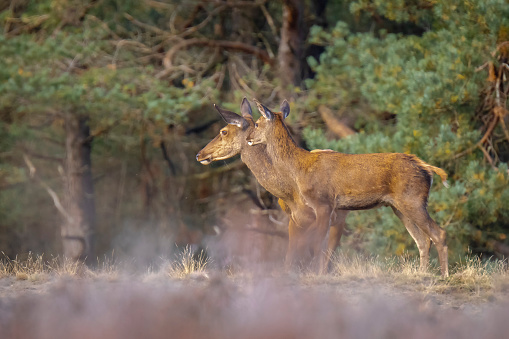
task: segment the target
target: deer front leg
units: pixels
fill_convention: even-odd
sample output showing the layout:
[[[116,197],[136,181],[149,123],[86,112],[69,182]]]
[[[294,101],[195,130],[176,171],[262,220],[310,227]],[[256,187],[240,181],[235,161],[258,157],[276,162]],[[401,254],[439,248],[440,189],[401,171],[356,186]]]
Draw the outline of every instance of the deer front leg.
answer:
[[[298,256],[299,248],[299,243],[297,225],[290,215],[288,228],[289,230],[289,239],[288,246],[285,259],[285,268],[288,272],[291,268],[298,260],[299,254]]]
[[[344,229],[346,225],[346,218],[349,212],[350,211],[344,210],[337,210],[333,215],[331,219],[331,224],[329,232],[327,249],[326,252],[326,256],[324,265],[327,272],[331,270],[331,257],[334,252],[339,245]]]
[[[325,244],[327,239],[327,233],[329,230],[331,219],[332,212],[333,210],[330,205],[326,204],[322,204],[314,207],[316,219],[313,225],[308,232],[315,258],[318,258],[317,263],[317,270],[318,274],[324,274],[327,268],[329,256],[326,252]]]
[[[290,213],[290,209],[286,204],[284,211],[289,213],[289,241],[285,261],[285,267],[288,271],[293,266],[304,264],[305,265],[310,259],[310,250],[306,240],[306,231],[314,220],[314,215],[311,209],[307,208],[294,208]]]

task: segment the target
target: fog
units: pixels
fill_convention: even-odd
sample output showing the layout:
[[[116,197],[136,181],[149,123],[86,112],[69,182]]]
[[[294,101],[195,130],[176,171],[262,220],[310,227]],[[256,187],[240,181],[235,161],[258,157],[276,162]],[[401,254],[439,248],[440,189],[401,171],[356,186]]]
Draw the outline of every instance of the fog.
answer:
[[[328,285],[323,288],[311,288],[296,284],[291,278],[269,276],[238,282],[216,274],[209,279],[180,281],[161,277],[148,280],[124,280],[115,282],[62,280],[55,283],[46,294],[31,292],[17,298],[0,298],[0,337],[5,338],[52,338],[110,338],[306,338],[501,338],[506,336],[509,330],[507,319],[508,306],[497,306],[481,314],[441,308],[432,303],[410,298],[395,298],[374,286],[355,299],[338,285]]]

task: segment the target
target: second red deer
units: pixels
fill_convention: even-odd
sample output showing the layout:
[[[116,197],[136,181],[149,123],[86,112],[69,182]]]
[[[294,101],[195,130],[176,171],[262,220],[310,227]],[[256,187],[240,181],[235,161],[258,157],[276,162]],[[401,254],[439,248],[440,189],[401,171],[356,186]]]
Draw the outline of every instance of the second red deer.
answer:
[[[315,214],[315,220],[306,230],[307,236],[313,243],[315,253],[321,253],[325,249],[323,244],[332,219],[338,210],[358,210],[369,209],[380,206],[390,206],[394,212],[401,220],[416,243],[420,254],[420,269],[427,270],[431,241],[437,246],[442,276],[448,276],[448,256],[445,231],[429,216],[427,209],[428,197],[432,182],[433,172],[439,175],[446,186],[447,174],[440,168],[430,165],[413,155],[397,153],[347,154],[336,152],[310,152],[299,147],[292,138],[283,120],[289,115],[290,108],[286,99],[281,105],[280,112],[273,112],[255,100],[262,117],[258,119],[253,130],[247,138],[249,145],[267,144],[266,149],[274,170],[280,175],[294,179],[295,194],[308,207],[312,208]],[[318,270],[324,271],[327,257],[324,253]]]

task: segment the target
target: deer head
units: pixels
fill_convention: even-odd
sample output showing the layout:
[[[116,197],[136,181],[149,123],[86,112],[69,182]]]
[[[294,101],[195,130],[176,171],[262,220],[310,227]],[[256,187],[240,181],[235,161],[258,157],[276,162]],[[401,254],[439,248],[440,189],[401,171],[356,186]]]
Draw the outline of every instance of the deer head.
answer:
[[[247,138],[247,143],[251,146],[259,144],[267,144],[267,135],[271,135],[275,126],[275,122],[279,120],[281,122],[288,116],[290,112],[290,108],[288,102],[285,100],[281,103],[280,112],[273,112],[265,106],[258,101],[257,99],[253,99],[256,104],[258,109],[262,115],[256,122],[254,128]]]
[[[224,120],[228,125],[221,129],[218,135],[211,141],[197,154],[196,159],[202,164],[207,165],[214,161],[227,159],[238,154],[241,150],[246,141],[246,137],[254,125],[254,122],[252,118],[252,111],[248,101],[245,97],[241,104],[241,116],[233,112],[225,110],[214,104],[214,106]]]

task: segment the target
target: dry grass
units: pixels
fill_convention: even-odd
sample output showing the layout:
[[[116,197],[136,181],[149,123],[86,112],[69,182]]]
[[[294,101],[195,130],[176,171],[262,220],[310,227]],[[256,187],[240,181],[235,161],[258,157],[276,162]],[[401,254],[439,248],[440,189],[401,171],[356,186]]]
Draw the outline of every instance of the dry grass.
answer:
[[[103,279],[111,281],[118,279],[121,269],[121,264],[117,263],[113,254],[97,260],[97,263],[94,268],[89,268],[83,263],[79,261],[74,261],[66,258],[56,257],[47,258],[43,255],[37,255],[30,253],[23,256],[17,256],[13,259],[9,258],[2,252],[3,256],[0,260],[0,278],[7,277],[14,277],[18,280],[38,281],[43,280],[47,280],[50,276],[59,277]],[[204,252],[194,253],[190,247],[186,247],[182,252],[177,255],[177,259],[164,267],[165,275],[173,279],[185,279],[189,277],[199,278],[200,277],[207,277],[207,269],[210,263]],[[149,272],[149,274],[157,275],[158,273]]]
[[[0,320],[0,338],[118,338],[126,339],[147,336],[153,338],[167,338],[169,333],[178,338],[395,338],[502,338],[509,330],[506,316],[509,306],[485,298],[480,306],[465,296],[490,294],[498,296],[509,290],[509,275],[505,261],[487,261],[471,256],[451,266],[451,277],[444,279],[439,277],[436,262],[429,273],[420,272],[415,258],[409,256],[385,258],[346,254],[334,256],[332,273],[320,276],[310,273],[286,273],[271,271],[264,274],[254,274],[250,268],[239,269],[232,272],[212,271],[210,262],[202,252],[194,255],[190,248],[186,248],[172,263],[163,265],[153,279],[132,275],[112,282],[110,278],[118,275],[120,264],[106,257],[92,270],[81,270],[77,264],[56,258],[46,260],[41,256],[30,255],[12,260],[5,257],[0,260],[0,299]],[[43,276],[57,277],[48,284],[29,284]],[[459,302],[451,303],[450,299],[453,294],[463,296]],[[56,279],[63,276],[73,277],[70,279]],[[210,279],[207,272],[215,272]],[[43,290],[33,287],[45,285]],[[9,277],[2,284],[2,277]]]
[[[419,291],[424,291],[428,293],[446,293],[455,292],[476,293],[492,291],[504,291],[509,289],[509,274],[507,261],[499,260],[482,260],[476,256],[469,255],[452,266],[450,278],[443,278],[438,274],[439,270],[436,263],[426,272],[420,271],[416,257],[404,256],[383,258],[375,256],[364,256],[357,254],[333,254],[330,274],[320,276],[310,272],[300,273],[298,280],[306,284],[368,280],[396,286],[404,285]],[[58,257],[47,258],[29,252],[26,256],[10,259],[4,254],[0,261],[0,277],[14,276],[19,280],[37,281],[46,279],[50,276],[67,277],[104,278],[108,280],[117,280],[120,271],[119,265],[114,259],[113,254],[98,261],[95,269],[89,269],[82,263]],[[203,251],[194,254],[190,247],[186,247],[183,251],[178,254],[176,260],[164,266],[163,271],[168,278],[181,280],[188,278],[208,278],[208,270],[210,266],[210,260]],[[226,276],[232,279],[249,276],[249,269],[236,271],[221,272]]]
[[[9,276],[13,276],[20,280],[36,281],[45,280],[50,276],[63,277],[106,277],[111,278],[117,276],[118,272],[117,266],[114,260],[105,256],[104,260],[98,260],[96,268],[92,269],[87,268],[83,262],[60,257],[52,257],[47,259],[44,255],[37,255],[30,252],[24,256],[17,256],[12,260],[2,252],[4,258],[0,258],[0,278]]]
[[[48,265],[43,258],[43,255],[36,255],[29,253],[23,258],[17,256],[12,260],[9,258],[2,252],[3,258],[0,259],[0,277],[14,276],[19,280],[28,280],[32,281],[39,280],[49,273]]]
[[[321,276],[308,272],[302,275],[302,282],[308,285],[316,283],[335,283],[357,281],[361,280],[375,282],[395,287],[403,286],[407,289],[426,293],[447,294],[451,293],[480,296],[484,293],[489,298],[490,293],[509,290],[509,272],[506,260],[482,260],[476,256],[469,255],[456,264],[452,265],[450,277],[444,278],[440,276],[437,263],[432,264],[426,273],[419,269],[418,259],[407,255],[403,256],[383,258],[375,256],[368,257],[357,254],[336,254],[332,256],[331,273]]]
[[[488,260],[484,261],[476,256],[468,256],[456,264],[456,267],[453,267],[453,273],[447,281],[447,285],[452,289],[479,294],[483,291],[497,291],[497,288],[499,281],[509,281],[509,272],[506,260]]]
[[[209,265],[209,260],[206,256],[203,250],[198,253],[193,253],[192,249],[188,246],[186,246],[183,252],[179,253],[176,260],[168,266],[168,277],[175,279],[184,279],[190,277],[202,277],[207,278],[208,276],[206,270]]]
[[[121,281],[114,284],[88,280],[77,284],[71,279],[65,279],[44,294],[24,294],[12,302],[0,302],[0,337],[22,339],[28,338],[125,339],[145,337],[156,338],[198,338],[224,339],[233,338],[337,338],[352,339],[375,338],[475,338],[496,339],[505,337],[509,330],[507,319],[508,306],[498,306],[484,309],[482,313],[472,314],[442,308],[414,299],[398,299],[377,289],[368,298],[348,299],[353,289],[345,290],[343,285],[333,285],[328,289],[309,288],[280,278],[255,279],[242,285],[234,283],[224,275],[195,284],[167,278],[165,284],[138,284],[131,281]],[[362,270],[366,278],[382,274],[377,270]],[[355,261],[354,267],[360,268],[360,263]]]

